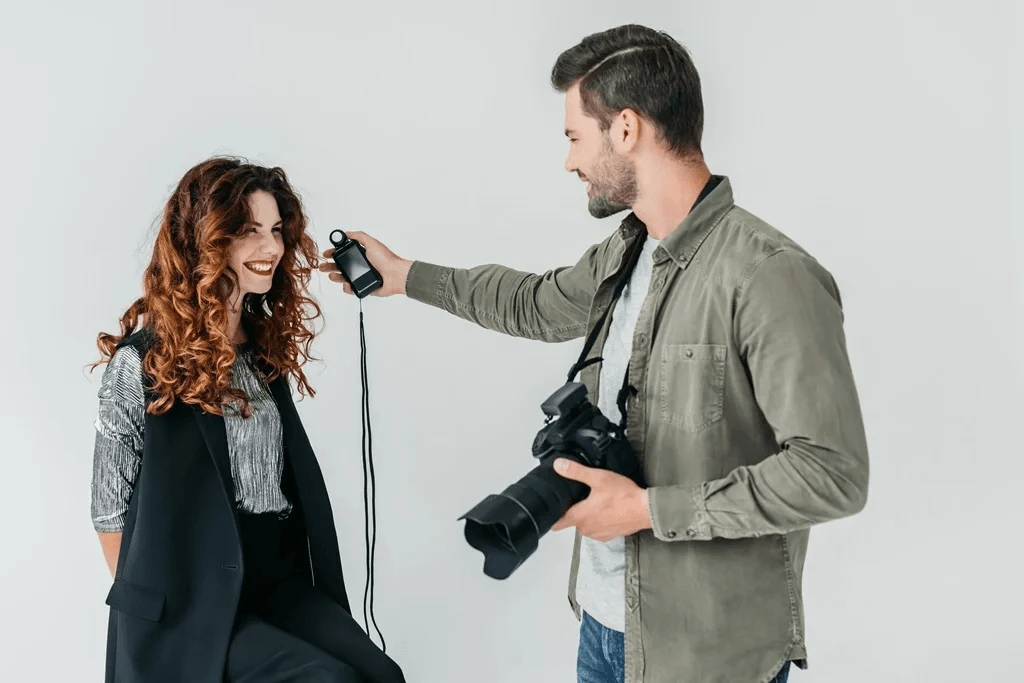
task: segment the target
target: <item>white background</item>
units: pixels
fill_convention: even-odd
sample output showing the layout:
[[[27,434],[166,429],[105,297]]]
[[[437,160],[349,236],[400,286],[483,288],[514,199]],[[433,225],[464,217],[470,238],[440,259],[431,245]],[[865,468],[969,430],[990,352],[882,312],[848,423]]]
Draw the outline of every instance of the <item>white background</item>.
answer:
[[[802,243],[835,275],[844,296],[846,328],[869,437],[872,477],[867,508],[859,515],[812,531],[805,585],[810,671],[792,671],[793,682],[1008,680],[1020,676],[1020,512],[1024,289],[1021,99],[1023,14],[1019,2],[539,2],[480,3],[196,2],[4,2],[0,35],[0,185],[5,262],[2,270],[4,391],[0,392],[4,463],[0,681],[94,681],[102,678],[109,578],[88,514],[98,372],[86,374],[98,331],[116,331],[117,318],[137,295],[162,203],[187,167],[214,153],[232,153],[284,167],[304,198],[319,244],[337,227],[370,231],[404,256],[460,267],[493,261],[534,272],[573,262],[617,222],[591,219],[579,179],[564,172],[563,99],[546,82],[555,57],[588,33],[634,21],[666,30],[690,48],[703,81],[706,115],[704,147],[711,169],[730,176],[738,202]],[[456,518],[488,493],[500,491],[532,466],[528,448],[543,419],[538,404],[561,383],[581,344],[554,346],[502,337],[407,299],[366,301],[378,513],[376,617],[409,681],[575,681],[576,622],[565,599],[572,532],[546,536],[539,551],[505,583],[487,579]],[[312,290],[327,315],[309,374],[320,393],[298,405],[332,493],[352,603],[361,620],[364,568],[357,303],[317,276]]]

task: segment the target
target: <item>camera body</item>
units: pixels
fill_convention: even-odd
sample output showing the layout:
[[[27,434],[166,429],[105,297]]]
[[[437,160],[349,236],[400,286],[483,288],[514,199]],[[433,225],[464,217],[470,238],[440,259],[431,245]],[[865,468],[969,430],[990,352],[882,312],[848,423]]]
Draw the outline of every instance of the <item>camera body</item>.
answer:
[[[336,229],[330,233],[330,241],[335,247],[332,257],[342,274],[349,283],[355,295],[361,299],[383,286],[383,279],[379,272],[372,266],[366,257],[366,250],[361,244],[347,236],[342,230]]]
[[[640,462],[619,426],[612,423],[588,400],[586,386],[578,382],[567,382],[540,405],[548,421],[533,440],[532,452],[540,463],[518,481],[497,495],[490,495],[460,518],[466,520],[465,535],[467,542],[485,555],[484,573],[491,578],[506,579],[538,548],[539,541],[570,507],[589,496],[589,488],[581,482],[563,477],[553,469],[554,460],[563,457],[593,468],[607,469],[627,477],[643,487],[643,470]]]
[[[541,408],[549,420],[548,424],[537,433],[532,446],[533,455],[543,463],[558,457],[563,457],[574,460],[588,467],[607,469],[630,478],[640,484],[640,464],[633,450],[623,434],[619,434],[619,427],[611,422],[601,411],[588,400],[586,386],[578,381],[565,384],[542,403]]]

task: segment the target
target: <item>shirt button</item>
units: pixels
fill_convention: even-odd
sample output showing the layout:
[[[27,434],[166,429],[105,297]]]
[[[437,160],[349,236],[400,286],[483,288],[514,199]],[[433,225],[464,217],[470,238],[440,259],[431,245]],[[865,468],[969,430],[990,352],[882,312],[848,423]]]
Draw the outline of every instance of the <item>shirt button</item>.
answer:
[[[670,538],[674,538],[676,537],[676,533],[674,530],[671,530],[667,531],[666,536]]]
[[[686,534],[689,537],[694,537],[696,533],[694,529],[687,529]]]
[[[692,349],[687,349],[685,354],[687,358],[692,358],[693,354],[693,353]]]

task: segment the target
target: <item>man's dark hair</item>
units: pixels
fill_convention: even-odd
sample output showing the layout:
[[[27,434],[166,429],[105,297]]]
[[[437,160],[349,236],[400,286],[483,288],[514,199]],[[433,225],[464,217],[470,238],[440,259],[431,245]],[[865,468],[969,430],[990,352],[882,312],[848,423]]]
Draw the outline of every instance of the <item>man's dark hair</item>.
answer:
[[[608,131],[613,117],[626,108],[630,108],[654,123],[667,146],[682,158],[702,154],[701,141],[703,129],[703,107],[699,76],[687,50],[667,33],[631,23],[584,37],[579,44],[561,53],[552,68],[551,83],[556,90],[564,93],[579,80],[583,112],[599,121],[601,131]]]

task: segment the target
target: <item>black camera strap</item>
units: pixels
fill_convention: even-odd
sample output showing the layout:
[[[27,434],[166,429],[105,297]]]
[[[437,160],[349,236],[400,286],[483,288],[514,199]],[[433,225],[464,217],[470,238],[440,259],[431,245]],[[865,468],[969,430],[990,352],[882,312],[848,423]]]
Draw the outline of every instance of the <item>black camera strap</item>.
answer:
[[[585,359],[604,325],[606,317],[612,310],[625,287],[638,261],[647,237],[645,232],[637,241],[626,265],[615,284],[611,300],[599,319],[588,335],[578,361],[571,367],[566,382],[573,382],[580,371],[589,365],[603,361],[603,357]],[[624,434],[626,423],[626,403],[629,397],[637,393],[636,388],[629,384],[628,362],[627,369],[624,374],[623,383],[618,393],[616,402],[621,416],[619,427],[620,434]],[[723,176],[712,175],[691,207],[690,212],[723,181]]]
[[[624,268],[615,283],[611,299],[608,305],[586,339],[579,358],[568,373],[567,382],[573,382],[580,371],[589,365],[604,361],[603,357],[586,358],[604,326],[607,317],[614,308],[637,264],[647,237],[645,232],[636,242]],[[638,392],[629,382],[628,364],[623,379],[623,383],[618,393],[616,402],[620,412],[621,418],[619,425],[620,434],[624,434],[626,422],[626,403],[630,395],[634,395]]]

